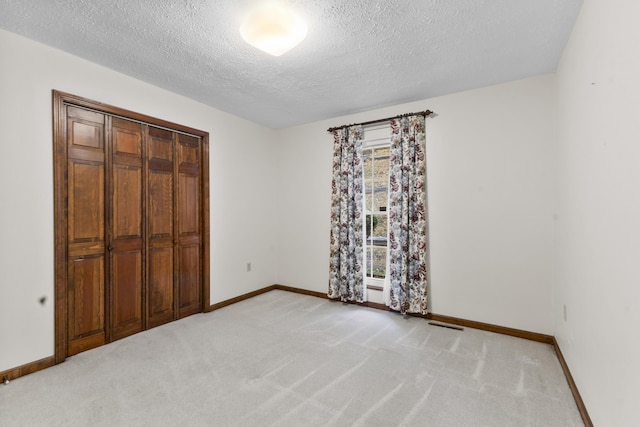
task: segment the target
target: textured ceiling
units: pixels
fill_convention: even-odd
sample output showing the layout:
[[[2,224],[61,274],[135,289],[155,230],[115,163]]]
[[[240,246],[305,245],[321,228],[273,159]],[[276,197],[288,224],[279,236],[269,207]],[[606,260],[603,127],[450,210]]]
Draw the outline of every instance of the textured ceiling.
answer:
[[[523,78],[555,71],[583,0],[341,0],[293,0],[286,2],[307,19],[310,32],[302,43],[281,57],[272,57],[244,43],[238,31],[244,12],[259,0],[0,0],[0,28],[17,33],[268,127],[280,128]]]

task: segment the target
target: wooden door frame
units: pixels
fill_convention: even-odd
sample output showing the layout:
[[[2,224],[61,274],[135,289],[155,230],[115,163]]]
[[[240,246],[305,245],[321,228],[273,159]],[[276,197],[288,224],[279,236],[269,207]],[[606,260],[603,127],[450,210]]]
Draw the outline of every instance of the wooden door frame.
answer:
[[[53,159],[54,181],[54,333],[55,344],[54,355],[56,364],[63,362],[67,354],[67,302],[68,292],[67,245],[68,241],[67,186],[67,161],[66,114],[65,105],[72,105],[166,129],[199,137],[202,142],[202,153],[200,161],[201,173],[201,216],[202,236],[201,251],[202,255],[201,276],[202,312],[210,312],[210,223],[209,180],[209,133],[149,116],[59,91],[53,89]]]

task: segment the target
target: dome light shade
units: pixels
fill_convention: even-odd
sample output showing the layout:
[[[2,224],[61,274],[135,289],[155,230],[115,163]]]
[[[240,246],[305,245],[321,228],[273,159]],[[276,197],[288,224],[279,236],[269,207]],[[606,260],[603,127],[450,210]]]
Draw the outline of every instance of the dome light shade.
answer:
[[[307,31],[307,24],[302,18],[291,10],[277,3],[265,3],[251,10],[244,21],[240,28],[240,33],[242,37],[246,42],[255,47],[274,56],[280,56],[294,47],[298,44],[306,37]]]

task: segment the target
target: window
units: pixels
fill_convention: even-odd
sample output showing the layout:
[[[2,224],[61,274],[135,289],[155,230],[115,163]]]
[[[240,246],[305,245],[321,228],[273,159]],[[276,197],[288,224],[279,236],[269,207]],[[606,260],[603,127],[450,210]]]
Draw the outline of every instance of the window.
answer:
[[[361,303],[367,301],[367,289],[382,291],[383,302],[392,309],[404,313],[427,314],[427,259],[428,243],[427,236],[425,127],[425,116],[430,115],[430,110],[420,113],[412,113],[389,119],[387,125],[378,125],[374,137],[371,126],[364,132],[364,125],[383,123],[388,119],[331,129],[334,137],[334,146],[331,195],[331,218],[329,298]]]
[[[363,147],[364,211],[365,247],[364,256],[365,276],[368,285],[376,285],[386,278],[388,228],[387,211],[388,199],[389,163],[390,149],[388,136],[388,127],[384,127],[385,137],[379,139],[367,137]]]

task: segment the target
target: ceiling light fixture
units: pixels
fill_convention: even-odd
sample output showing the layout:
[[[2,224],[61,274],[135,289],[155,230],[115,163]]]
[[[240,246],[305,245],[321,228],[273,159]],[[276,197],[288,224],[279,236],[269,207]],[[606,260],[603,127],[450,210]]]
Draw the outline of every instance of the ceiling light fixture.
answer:
[[[273,2],[261,4],[250,11],[240,28],[240,33],[242,37],[246,42],[255,47],[274,56],[279,56],[285,53],[297,45],[306,37],[307,31],[307,24],[301,17],[281,4]]]

